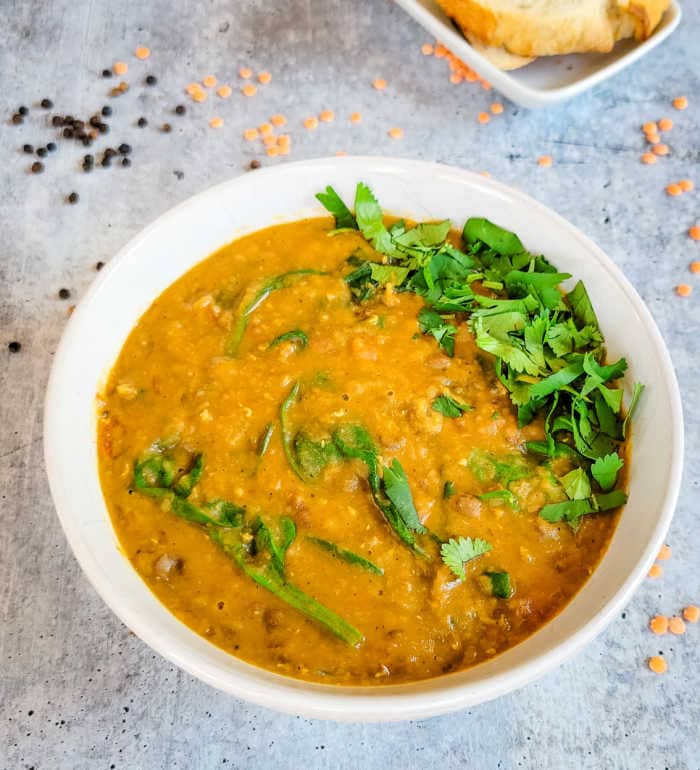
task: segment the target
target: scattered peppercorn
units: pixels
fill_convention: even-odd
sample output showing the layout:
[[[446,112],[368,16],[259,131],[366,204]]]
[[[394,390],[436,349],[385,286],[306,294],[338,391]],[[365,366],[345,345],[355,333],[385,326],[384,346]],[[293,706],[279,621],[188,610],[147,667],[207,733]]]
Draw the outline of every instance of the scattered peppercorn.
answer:
[[[46,148],[49,152],[53,152],[57,149],[57,145],[53,142],[49,142],[46,146]]]
[[[29,112],[27,107],[25,106],[20,106],[18,109],[18,113],[22,116],[26,116]]]
[[[104,134],[109,133],[109,127],[108,125],[104,123],[100,123],[97,127],[100,133]]]
[[[112,157],[118,154],[117,151],[110,147],[109,147],[105,149],[104,153],[105,157],[111,158]]]
[[[175,113],[179,115],[183,115],[186,113],[186,109],[184,105],[180,104],[181,105],[177,105],[175,109]]]
[[[95,266],[95,270],[98,271],[100,271],[104,266],[104,262],[102,261],[98,261]]]
[[[119,145],[118,149],[120,154],[125,155],[126,155],[130,154],[132,149],[130,145],[126,143],[123,143]]]
[[[121,165],[124,167],[129,167],[131,164],[130,158],[124,157],[121,162]]]
[[[14,125],[18,125],[24,123],[23,118],[21,114],[17,113],[13,114],[13,115],[11,120]]]
[[[162,131],[165,133],[169,133],[172,129],[171,125],[168,123],[164,123],[162,126]]]
[[[44,164],[39,161],[35,161],[31,166],[31,172],[36,174],[41,173],[44,171]]]
[[[137,126],[142,128],[146,126],[148,123],[147,119],[144,117],[140,117],[137,122]]]
[[[50,99],[46,98],[43,98],[41,102],[41,107],[46,109],[50,109],[53,107],[53,103]]]
[[[153,75],[148,75],[145,79],[145,83],[150,86],[157,84],[157,78]]]
[[[68,195],[67,201],[71,204],[76,204],[79,200],[79,194],[76,192],[72,192]]]
[[[87,146],[91,146],[93,139],[88,135],[84,136],[83,136],[81,140],[83,145],[87,147]]]
[[[48,153],[46,148],[42,147],[39,147],[36,152],[37,156],[41,157],[42,158],[46,157]]]
[[[112,73],[110,69],[103,69],[102,73],[101,73],[103,78],[110,78],[112,77]]]
[[[63,137],[68,139],[73,138],[74,134],[73,129],[68,127],[63,129]]]
[[[21,348],[22,347],[20,342],[16,341],[11,341],[8,345],[8,350],[12,353],[16,353],[20,352]]]
[[[101,110],[102,115],[107,117],[112,115],[112,108],[108,105],[104,105]]]
[[[101,165],[104,167],[109,167],[111,164],[111,157],[107,155],[106,155],[102,158]]]
[[[54,115],[51,122],[54,127],[58,127],[63,125],[64,120],[61,116],[55,115]]]
[[[249,167],[252,171],[261,167],[261,163],[257,159],[253,159],[250,163]]]
[[[58,297],[61,299],[66,299],[70,298],[71,294],[69,289],[65,288],[61,288],[58,293]]]
[[[23,147],[23,152],[28,154],[32,154],[34,151],[34,147],[30,144],[24,144]]]

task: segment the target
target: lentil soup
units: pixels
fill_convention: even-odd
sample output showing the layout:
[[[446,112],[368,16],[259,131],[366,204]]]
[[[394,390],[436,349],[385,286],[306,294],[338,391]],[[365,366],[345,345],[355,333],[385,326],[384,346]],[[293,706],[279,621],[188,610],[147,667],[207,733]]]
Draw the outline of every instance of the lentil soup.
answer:
[[[270,227],[229,244],[182,276],[152,304],[129,336],[99,398],[99,463],[103,492],[124,553],[160,601],[184,623],[226,651],[273,672],[324,683],[366,685],[413,681],[467,668],[520,642],[561,610],[596,568],[618,520],[613,505],[543,518],[542,512],[593,498],[570,491],[582,468],[576,448],[542,454],[551,432],[542,412],[522,420],[491,354],[457,311],[448,314],[452,329],[443,333],[425,320],[426,296],[396,286],[401,275],[377,275],[360,287],[353,276],[368,262],[389,269],[392,263],[352,226],[335,232],[332,220],[321,218]],[[470,284],[484,298],[499,290],[482,276]],[[458,252],[461,236],[452,230],[439,248]]]

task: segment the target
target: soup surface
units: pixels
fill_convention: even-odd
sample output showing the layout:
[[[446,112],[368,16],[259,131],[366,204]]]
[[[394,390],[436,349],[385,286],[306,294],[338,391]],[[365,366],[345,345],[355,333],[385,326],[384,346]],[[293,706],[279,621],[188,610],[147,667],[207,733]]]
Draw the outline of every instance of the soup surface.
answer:
[[[558,612],[583,585],[603,554],[616,523],[616,513],[583,515],[574,522],[548,521],[538,515],[543,506],[567,499],[560,480],[575,467],[566,455],[544,459],[523,450],[524,442],[544,439],[542,415],[520,429],[510,396],[494,372],[494,356],[478,348],[465,322],[457,325],[453,356],[417,323],[425,301],[414,293],[395,291],[389,281],[364,302],[353,296],[345,279],[354,262],[379,257],[358,231],[331,233],[333,221],[323,218],[270,227],[229,244],[184,275],[154,302],[130,335],[99,398],[99,464],[104,494],[123,550],[158,599],[183,622],[225,651],[278,673],[326,683],[370,685],[418,680],[469,667],[518,643]]]

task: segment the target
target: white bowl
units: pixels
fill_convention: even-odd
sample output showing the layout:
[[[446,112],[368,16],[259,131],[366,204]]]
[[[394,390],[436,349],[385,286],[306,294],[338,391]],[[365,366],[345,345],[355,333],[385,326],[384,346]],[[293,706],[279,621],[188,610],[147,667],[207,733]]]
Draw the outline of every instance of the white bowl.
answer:
[[[650,567],[664,539],[676,501],[682,469],[683,433],[680,398],[670,358],[653,320],[637,293],[603,252],[564,219],[522,193],[470,172],[425,162],[377,158],[350,157],[301,162],[255,172],[210,189],[167,212],[124,247],[99,276],[74,312],[57,351],[47,391],[45,419],[45,456],[52,495],[67,538],[88,579],[122,621],[156,651],[191,674],[234,695],[271,708],[312,717],[352,721],[377,721],[426,717],[473,705],[520,687],[565,661],[598,634],[625,604]],[[157,600],[121,552],[102,496],[97,469],[95,396],[137,319],[169,284],[216,249],[243,234],[275,223],[323,213],[313,195],[330,183],[350,201],[358,179],[370,184],[387,211],[419,219],[451,218],[459,226],[469,216],[485,216],[517,232],[529,250],[545,253],[557,266],[584,280],[597,310],[612,358],[625,354],[630,364],[626,390],[637,379],[647,386],[635,419],[629,500],[608,551],[596,572],[568,606],[533,636],[498,657],[469,670],[411,684],[369,688],[336,687],[297,681],[254,667],[220,650],[182,624]]]
[[[648,53],[667,38],[678,26],[682,13],[677,0],[672,0],[660,23],[649,38],[643,41],[632,39],[621,41],[608,53],[591,53],[541,57],[525,67],[511,71],[500,70],[470,45],[434,0],[395,0],[398,4],[420,24],[455,54],[493,84],[495,88],[514,102],[525,107],[542,107],[564,101],[588,90],[619,72]]]

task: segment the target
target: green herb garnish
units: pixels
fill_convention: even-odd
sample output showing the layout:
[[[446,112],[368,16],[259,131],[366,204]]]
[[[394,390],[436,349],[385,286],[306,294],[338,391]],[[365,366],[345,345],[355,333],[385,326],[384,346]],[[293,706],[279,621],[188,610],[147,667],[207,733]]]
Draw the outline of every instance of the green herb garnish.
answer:
[[[460,579],[465,580],[466,576],[465,565],[473,559],[490,551],[493,547],[486,541],[478,538],[460,537],[458,539],[450,538],[448,542],[442,544],[441,549],[441,554],[443,561],[453,572]]]
[[[330,553],[337,558],[350,564],[353,564],[361,567],[368,571],[378,575],[383,575],[385,571],[369,560],[347,549],[341,547],[329,541],[317,537],[307,536],[306,540],[311,542]]]
[[[272,340],[268,345],[268,349],[272,349],[285,342],[289,341],[297,343],[300,349],[304,349],[308,344],[308,337],[306,333],[299,329],[294,329],[279,335]]]
[[[508,599],[513,595],[513,591],[509,574],[506,572],[488,571],[483,574],[489,578],[491,586],[492,595],[499,598]]]
[[[461,417],[464,413],[473,409],[473,407],[465,403],[459,402],[455,399],[447,395],[441,395],[432,400],[432,409],[450,418],[456,418]]]

